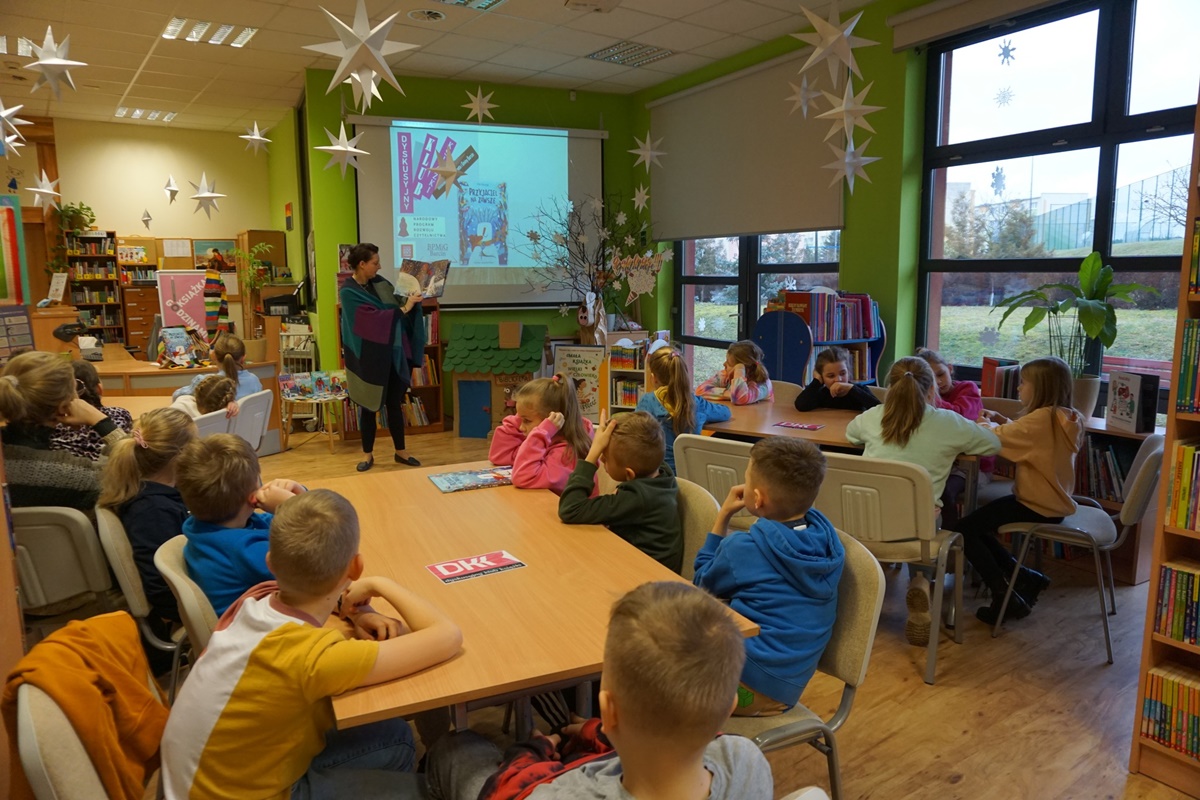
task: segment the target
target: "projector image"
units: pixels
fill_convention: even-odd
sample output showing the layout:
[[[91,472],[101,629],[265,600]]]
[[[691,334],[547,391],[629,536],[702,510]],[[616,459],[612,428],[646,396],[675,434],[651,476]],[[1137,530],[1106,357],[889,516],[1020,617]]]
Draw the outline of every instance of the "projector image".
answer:
[[[565,0],[564,5],[569,9],[575,11],[596,12],[600,12],[604,13],[609,12],[619,6],[621,0]]]

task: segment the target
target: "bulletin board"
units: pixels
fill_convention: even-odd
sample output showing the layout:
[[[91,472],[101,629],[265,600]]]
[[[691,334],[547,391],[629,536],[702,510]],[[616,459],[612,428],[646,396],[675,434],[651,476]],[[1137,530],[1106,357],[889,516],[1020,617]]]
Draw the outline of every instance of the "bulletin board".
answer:
[[[172,270],[195,270],[192,246],[192,240],[184,238],[161,238],[157,240],[160,258],[159,269]]]

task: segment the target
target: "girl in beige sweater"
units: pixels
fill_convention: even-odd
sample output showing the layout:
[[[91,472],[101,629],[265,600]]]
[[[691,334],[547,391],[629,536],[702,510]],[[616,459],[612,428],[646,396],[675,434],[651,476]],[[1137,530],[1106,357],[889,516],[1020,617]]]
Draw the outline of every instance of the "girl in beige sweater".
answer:
[[[990,626],[995,623],[1016,560],[996,538],[998,527],[1015,522],[1057,523],[1077,510],[1071,492],[1074,482],[1074,460],[1081,446],[1085,420],[1071,406],[1073,380],[1067,364],[1057,357],[1033,359],[1022,367],[1019,396],[1025,410],[1017,420],[1009,420],[999,413],[983,410],[979,423],[991,428],[1001,442],[1000,456],[1016,464],[1014,494],[992,502],[959,521],[954,529],[962,533],[966,557],[992,592],[992,605],[978,609],[976,616]],[[1049,578],[1033,570],[1022,567],[1004,618],[1017,620],[1028,615],[1040,592],[1048,586]]]

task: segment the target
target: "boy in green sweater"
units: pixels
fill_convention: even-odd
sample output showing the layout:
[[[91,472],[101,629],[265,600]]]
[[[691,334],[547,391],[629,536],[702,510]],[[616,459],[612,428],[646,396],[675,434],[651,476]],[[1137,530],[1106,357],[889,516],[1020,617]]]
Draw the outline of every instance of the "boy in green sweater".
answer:
[[[563,522],[570,524],[603,524],[616,534],[676,573],[681,571],[683,551],[683,537],[677,502],[678,488],[674,474],[664,461],[665,440],[661,425],[647,412],[619,413],[606,422],[602,417],[586,459],[577,463],[560,497],[559,515]],[[593,489],[595,474],[602,459],[609,476],[619,483],[614,494],[589,497]]]

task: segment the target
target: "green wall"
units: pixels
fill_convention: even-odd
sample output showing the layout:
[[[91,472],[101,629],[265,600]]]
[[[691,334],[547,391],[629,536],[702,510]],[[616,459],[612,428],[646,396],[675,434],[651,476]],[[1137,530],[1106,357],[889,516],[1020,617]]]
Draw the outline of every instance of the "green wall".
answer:
[[[303,202],[300,190],[299,172],[298,111],[292,110],[281,119],[268,133],[271,143],[268,147],[268,174],[271,229],[285,231],[285,239],[287,263],[295,279],[302,280],[304,259],[304,235]],[[293,213],[293,229],[288,231],[286,227],[285,205],[292,203]]]

